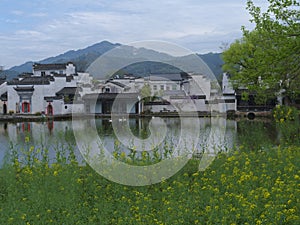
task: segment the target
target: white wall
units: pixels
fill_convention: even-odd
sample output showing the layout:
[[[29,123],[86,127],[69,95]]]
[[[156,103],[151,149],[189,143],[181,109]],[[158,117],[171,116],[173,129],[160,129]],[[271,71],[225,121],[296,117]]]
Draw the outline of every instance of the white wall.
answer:
[[[9,85],[8,87],[7,85],[8,99],[8,112],[11,111],[17,112],[16,111],[16,103],[20,104],[19,103],[19,96],[15,90],[14,91],[14,86]]]
[[[45,75],[51,75],[51,73],[63,74],[70,75],[75,74],[76,70],[75,66],[71,63],[67,64],[65,69],[57,70],[33,70],[34,77],[35,76],[41,76],[41,73],[44,72],[45,72]]]
[[[7,82],[5,82],[1,84],[0,87],[0,95],[4,94],[7,90]]]
[[[75,67],[72,63],[68,63],[70,64],[67,64],[66,69],[66,75],[70,75],[75,74]]]
[[[48,104],[44,99],[45,95],[47,97],[53,96],[64,87],[76,87],[76,82],[74,81],[70,82],[66,82],[66,78],[64,77],[55,77],[55,81],[50,83],[49,85],[34,85],[34,90],[31,101],[31,111],[30,113],[34,114],[38,112],[42,112],[42,111],[46,112],[46,108]],[[8,97],[8,111],[12,110],[16,113],[16,103],[19,103],[19,96],[15,90],[14,89],[15,85],[9,85],[8,87],[7,85]],[[53,111],[54,109],[54,114],[61,114],[66,110],[62,110],[60,104],[62,103],[55,103],[54,106]],[[22,85],[22,87],[30,87],[33,85]]]
[[[222,87],[223,93],[231,94],[235,93],[235,92],[232,87],[232,84],[231,84],[228,76],[227,73],[223,73],[222,82]]]
[[[210,99],[211,84],[209,79],[204,78],[202,75],[192,75],[192,81],[190,81],[190,95],[203,95],[203,93],[206,97],[206,99]]]
[[[53,114],[56,115],[62,114],[62,108],[64,104],[64,101],[62,100],[54,100],[51,104],[53,108]],[[47,101],[46,104],[47,105],[48,105]]]

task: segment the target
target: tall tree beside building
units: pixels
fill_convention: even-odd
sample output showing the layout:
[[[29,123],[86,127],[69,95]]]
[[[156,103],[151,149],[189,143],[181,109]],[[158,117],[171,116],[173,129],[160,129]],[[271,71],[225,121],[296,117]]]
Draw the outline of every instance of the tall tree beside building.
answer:
[[[264,101],[270,97],[276,97],[285,99],[284,103],[289,103],[295,99],[300,93],[300,3],[295,0],[268,0],[268,8],[264,13],[261,8],[257,6],[250,0],[247,3],[247,9],[252,18],[251,22],[255,23],[255,29],[251,31],[242,26],[243,36],[240,40],[236,40],[228,49],[224,51],[222,56],[224,61],[223,70],[231,75],[231,79],[235,88],[240,87],[244,87],[251,91],[255,91],[259,100]]]
[[[141,98],[145,101],[143,102],[149,102],[151,99],[151,88],[149,84],[144,84],[140,91]]]

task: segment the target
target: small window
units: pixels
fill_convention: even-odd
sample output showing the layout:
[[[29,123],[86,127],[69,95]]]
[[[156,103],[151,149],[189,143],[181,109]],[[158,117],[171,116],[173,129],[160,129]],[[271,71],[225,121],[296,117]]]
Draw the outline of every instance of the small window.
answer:
[[[164,85],[161,85],[160,88],[160,90],[164,90]]]
[[[41,76],[45,76],[46,75],[45,71],[42,71],[41,74]]]
[[[169,91],[170,90],[170,86],[166,86],[166,90]]]
[[[65,109],[68,109],[68,106],[66,104]]]
[[[177,85],[175,84],[172,85],[172,90],[177,90]]]
[[[110,92],[110,88],[105,88],[105,93],[109,93]]]
[[[153,90],[156,91],[157,89],[157,85],[153,85]]]
[[[60,69],[59,74],[63,74],[63,71],[61,70]]]

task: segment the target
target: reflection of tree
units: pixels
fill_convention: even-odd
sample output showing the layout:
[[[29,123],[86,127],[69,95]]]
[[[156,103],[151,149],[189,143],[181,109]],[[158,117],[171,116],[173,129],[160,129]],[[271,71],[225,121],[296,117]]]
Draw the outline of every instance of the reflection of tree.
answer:
[[[300,145],[300,130],[299,121],[297,120],[295,121],[285,121],[281,123],[277,123],[278,135],[279,142],[283,145]]]
[[[253,121],[244,120],[246,121],[239,121],[237,124],[237,137],[238,143],[239,145],[243,145],[246,149],[254,150],[258,150],[264,147],[271,146],[275,143],[276,137],[276,130],[273,123],[269,122]]]

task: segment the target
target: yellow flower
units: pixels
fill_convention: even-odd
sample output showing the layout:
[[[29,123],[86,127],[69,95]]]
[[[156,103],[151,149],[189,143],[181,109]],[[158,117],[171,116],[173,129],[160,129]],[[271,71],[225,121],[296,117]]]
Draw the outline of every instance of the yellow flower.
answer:
[[[33,152],[35,148],[36,147],[32,146],[29,148],[29,152]]]
[[[267,191],[265,191],[264,194],[264,198],[268,198],[270,195],[271,194]]]
[[[256,223],[256,225],[258,225],[262,224],[262,221],[261,220],[257,220]]]
[[[26,136],[25,139],[25,143],[28,143],[30,140],[29,136]]]
[[[120,156],[121,158],[125,158],[126,156],[125,152],[121,152]]]
[[[210,212],[211,210],[211,206],[206,206],[205,210],[207,211],[205,212]]]

